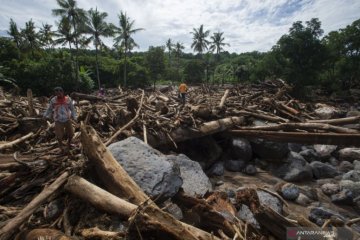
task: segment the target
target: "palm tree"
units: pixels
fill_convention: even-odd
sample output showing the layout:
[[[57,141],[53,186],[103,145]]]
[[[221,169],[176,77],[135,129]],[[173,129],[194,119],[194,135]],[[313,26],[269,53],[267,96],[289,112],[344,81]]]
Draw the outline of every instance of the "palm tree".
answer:
[[[22,29],[21,33],[24,39],[24,45],[26,49],[30,49],[33,57],[34,55],[34,49],[38,49],[40,46],[39,35],[36,31],[34,22],[31,20],[29,20],[29,21],[25,23],[25,29]]]
[[[55,36],[59,37],[54,41],[55,44],[59,44],[63,46],[64,46],[67,44],[69,45],[70,53],[72,57],[72,51],[71,53],[72,45],[71,45],[74,41],[74,35],[71,31],[71,24],[68,19],[69,18],[63,17],[60,22],[57,23],[58,27],[58,29],[56,33],[55,32]]]
[[[134,20],[130,21],[129,17],[125,13],[121,11],[119,16],[118,14],[119,19],[119,23],[120,27],[116,29],[115,33],[119,35],[115,38],[115,45],[117,48],[122,47],[124,51],[125,62],[124,67],[124,86],[126,86],[126,82],[127,74],[126,70],[127,64],[127,54],[135,47],[139,47],[131,36],[132,34],[145,29],[141,28],[134,29]]]
[[[17,25],[12,18],[11,20],[10,18],[10,24],[9,31],[6,32],[13,38],[13,39],[18,49],[20,49],[21,41],[22,41],[21,34],[18,29]]]
[[[103,46],[104,44],[101,39],[101,37],[109,37],[113,35],[113,32],[114,26],[105,22],[105,18],[109,15],[105,12],[99,12],[96,7],[95,11],[91,8],[88,12],[88,20],[87,18],[85,29],[84,27],[84,32],[91,35],[87,40],[93,42],[95,47],[96,63],[96,69],[98,84],[99,90],[101,86],[100,83],[98,57],[98,51],[99,47]]]
[[[175,54],[175,56],[177,60],[177,73],[178,77],[180,76],[179,72],[180,64],[180,59],[182,52],[183,49],[185,48],[182,43],[178,42],[177,42],[175,46],[174,52]],[[180,80],[179,78],[178,80]]]
[[[212,34],[214,35],[212,36],[211,37],[211,42],[210,49],[212,52],[216,51],[217,60],[219,60],[220,54],[220,53],[223,49],[223,46],[231,46],[227,43],[222,42],[226,39],[223,36],[223,32],[217,32]]]
[[[85,11],[82,9],[77,7],[77,2],[74,0],[56,0],[58,4],[61,7],[58,9],[53,9],[52,11],[53,15],[58,16],[62,18],[66,17],[68,19],[72,26],[74,34],[73,33],[74,38],[73,39],[76,50],[76,57],[75,61],[76,69],[76,78],[78,81],[78,49],[79,41],[81,33],[80,29],[86,18],[85,15],[86,17]]]
[[[42,27],[39,32],[41,41],[44,46],[46,47],[51,46],[49,47],[53,47],[54,43],[53,37],[55,36],[55,32],[51,30],[52,26],[52,25],[47,24],[43,24]]]
[[[191,32],[193,35],[193,42],[191,46],[191,48],[192,48],[201,55],[204,51],[208,49],[208,45],[210,42],[206,39],[211,31],[207,30],[204,33],[203,26],[202,24],[198,29],[193,28],[193,32]]]
[[[168,50],[169,60],[169,67],[171,67],[171,54],[172,48],[174,45],[171,41],[171,39],[169,38],[166,43],[166,46]]]

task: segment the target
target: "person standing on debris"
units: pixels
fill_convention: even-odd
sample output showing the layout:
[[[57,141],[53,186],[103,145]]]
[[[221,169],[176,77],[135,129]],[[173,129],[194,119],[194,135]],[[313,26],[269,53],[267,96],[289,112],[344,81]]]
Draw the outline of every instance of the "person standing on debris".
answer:
[[[64,135],[67,135],[68,139],[68,150],[70,150],[71,142],[74,134],[74,130],[72,126],[72,120],[76,121],[77,117],[75,108],[70,97],[64,95],[64,90],[60,87],[54,88],[55,96],[50,100],[48,108],[44,114],[44,118],[48,119],[52,116],[55,123],[55,134],[59,143],[59,146],[62,151],[64,151],[63,146],[63,141]]]
[[[185,104],[186,98],[186,96],[188,89],[187,85],[185,83],[181,83],[179,87],[180,96],[181,98],[182,104]]]

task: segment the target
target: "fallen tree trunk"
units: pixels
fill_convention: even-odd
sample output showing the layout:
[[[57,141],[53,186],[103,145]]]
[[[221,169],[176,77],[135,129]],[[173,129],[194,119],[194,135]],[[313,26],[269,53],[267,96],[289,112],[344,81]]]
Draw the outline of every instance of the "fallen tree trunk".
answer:
[[[306,122],[313,123],[325,123],[335,125],[342,125],[355,123],[359,123],[360,119],[360,116],[352,116],[354,117],[340,118],[336,119],[320,120],[309,120]]]
[[[223,97],[221,99],[219,106],[219,108],[223,108],[227,97],[229,93],[229,89],[227,89],[224,93]]]
[[[118,239],[117,238],[126,236],[126,233],[124,232],[116,232],[106,231],[102,230],[97,227],[92,228],[84,229],[80,230],[81,236],[85,238],[86,239],[92,239],[97,238],[106,239],[110,238],[110,239],[114,238]]]
[[[227,132],[228,134],[241,137],[258,138],[264,139],[272,141],[287,142],[295,143],[316,144],[338,145],[355,146],[360,146],[360,134],[354,134],[332,133],[314,133],[292,132],[277,132],[254,130],[232,130]]]
[[[102,101],[107,100],[103,97],[99,97],[94,95],[85,94],[76,92],[72,92],[70,95],[71,98],[75,100],[81,100],[98,101]]]
[[[269,131],[286,130],[294,130],[298,129],[309,130],[324,130],[333,131],[339,133],[360,133],[356,130],[342,127],[334,126],[328,124],[316,123],[281,123],[281,124],[269,126],[262,126],[246,127],[242,127],[241,130],[265,130]]]
[[[155,136],[148,133],[148,141],[151,146],[156,147],[154,146],[166,145],[191,139],[211,135],[216,133],[225,131],[235,126],[244,124],[244,117],[230,117],[214,121],[207,122],[201,125],[200,125],[198,129],[186,128],[178,128],[169,133],[168,135],[162,132]]]
[[[43,189],[43,191],[30,202],[16,217],[10,220],[7,223],[4,227],[0,229],[0,240],[5,240],[10,239],[15,230],[19,228],[22,223],[28,219],[28,217],[32,215],[36,209],[48,199],[53,193],[57,191],[60,186],[65,182],[68,176],[68,172],[65,172],[57,178],[53,183]]]
[[[32,137],[34,134],[35,133],[31,132],[26,135],[11,142],[6,143],[2,144],[0,144],[0,151],[3,150],[10,148],[11,148],[16,145]]]

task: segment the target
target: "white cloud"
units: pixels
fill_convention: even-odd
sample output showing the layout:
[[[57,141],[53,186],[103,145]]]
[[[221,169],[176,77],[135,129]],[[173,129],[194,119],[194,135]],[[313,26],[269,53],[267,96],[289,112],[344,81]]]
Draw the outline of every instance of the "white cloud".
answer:
[[[135,21],[135,27],[141,27],[146,29],[134,35],[134,39],[141,46],[140,50],[147,50],[150,45],[155,46],[164,45],[167,39],[171,38],[174,42],[182,42],[186,46],[185,50],[189,52],[192,39],[190,32],[201,25],[212,32],[219,31],[224,32],[225,39],[231,46],[226,49],[231,52],[257,51],[268,51],[282,35],[286,33],[294,21],[307,21],[314,17],[319,18],[326,33],[341,28],[360,18],[360,1],[356,0],[235,0],[185,0],[181,1],[161,0],[78,0],[78,6],[87,10],[95,7],[110,14],[107,20],[117,25],[119,10],[126,11],[129,17]],[[21,28],[31,17],[38,27],[45,22],[53,24],[56,19],[51,13],[51,9],[57,8],[56,0],[0,0],[0,10],[2,14],[0,18],[0,30],[7,30],[10,18],[14,19]],[[111,41],[107,40],[107,44],[111,45]]]

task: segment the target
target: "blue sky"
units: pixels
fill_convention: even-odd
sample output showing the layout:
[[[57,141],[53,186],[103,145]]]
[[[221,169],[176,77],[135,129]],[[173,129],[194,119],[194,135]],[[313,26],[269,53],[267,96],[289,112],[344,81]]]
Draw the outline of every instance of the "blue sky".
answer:
[[[203,24],[206,30],[210,30],[211,34],[218,31],[224,32],[225,41],[231,45],[225,49],[230,52],[267,51],[273,46],[282,35],[287,33],[293,22],[298,21],[307,21],[315,17],[319,18],[325,33],[342,28],[360,18],[360,0],[185,0],[179,1],[167,0],[77,0],[79,7],[86,10],[97,7],[99,11],[104,11],[108,13],[108,21],[118,25],[118,15],[121,10],[126,11],[129,17],[135,21],[135,27],[145,28],[145,30],[134,35],[134,39],[140,46],[140,51],[147,50],[149,46],[157,46],[164,45],[167,39],[171,38],[173,42],[180,42],[184,44],[186,52],[191,52],[190,46],[192,41],[191,31]],[[9,25],[10,18],[13,18],[20,28],[24,27],[26,21],[32,19],[39,28],[44,23],[55,25],[56,17],[52,16],[51,9],[57,8],[56,0],[0,0],[0,34],[4,35]],[[109,46],[113,45],[110,39],[105,41]]]

